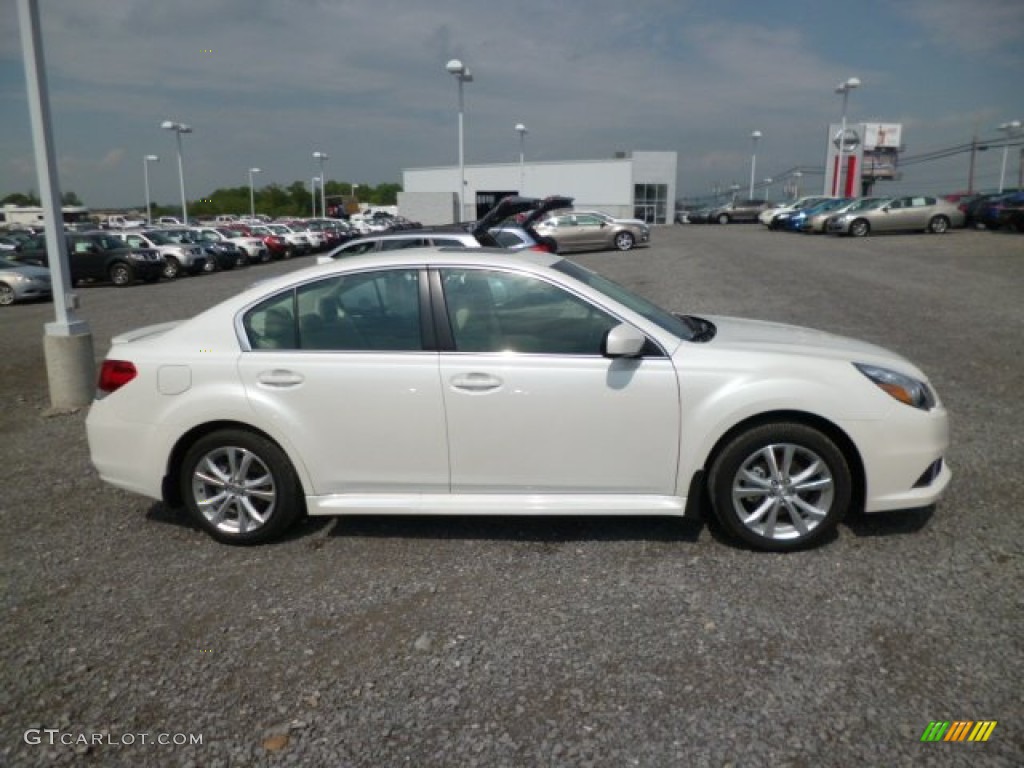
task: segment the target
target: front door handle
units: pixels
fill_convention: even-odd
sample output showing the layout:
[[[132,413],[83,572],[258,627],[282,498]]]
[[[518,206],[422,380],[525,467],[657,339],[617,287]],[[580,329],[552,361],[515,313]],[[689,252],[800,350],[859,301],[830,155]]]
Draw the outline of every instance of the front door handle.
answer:
[[[452,386],[456,389],[472,392],[483,392],[495,390],[502,386],[502,380],[489,374],[479,373],[470,373],[453,377],[451,381]]]
[[[273,369],[275,370],[265,371],[260,373],[257,378],[260,383],[267,386],[277,388],[285,388],[297,386],[304,382],[304,377],[299,373],[284,369]]]

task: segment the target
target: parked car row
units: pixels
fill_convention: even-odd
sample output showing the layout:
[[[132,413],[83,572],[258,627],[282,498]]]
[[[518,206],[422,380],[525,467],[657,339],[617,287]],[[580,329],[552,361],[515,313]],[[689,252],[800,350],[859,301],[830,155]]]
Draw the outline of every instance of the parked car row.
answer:
[[[836,234],[862,237],[874,232],[919,231],[942,233],[952,228],[971,227],[1024,232],[1024,191],[1014,191],[997,194],[933,196],[921,195],[849,198],[836,198],[824,196],[808,196],[783,204],[771,205],[761,200],[740,200],[725,205],[685,211],[677,220],[681,223],[730,223],[756,220],[773,230]]]
[[[955,204],[965,214],[966,226],[973,228],[996,230],[1004,229],[1024,233],[1024,191],[1016,190],[999,193],[965,194],[948,195],[945,199]]]
[[[69,229],[65,231],[70,283],[101,282],[125,287],[139,282],[154,283],[160,280],[237,268],[313,252],[313,246],[296,250],[275,233],[260,237],[239,226],[238,230],[221,227],[174,227],[81,231]],[[16,239],[0,260],[0,307],[22,300],[52,297],[49,254],[45,234],[37,233]],[[341,240],[321,235],[315,239],[318,249]],[[280,241],[281,248],[270,248],[267,243]]]

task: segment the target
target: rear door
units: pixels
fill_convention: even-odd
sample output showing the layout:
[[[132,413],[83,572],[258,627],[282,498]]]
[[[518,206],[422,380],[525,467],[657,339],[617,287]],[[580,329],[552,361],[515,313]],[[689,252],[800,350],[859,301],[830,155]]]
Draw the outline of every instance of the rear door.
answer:
[[[422,321],[426,293],[420,296],[421,276],[418,268],[372,270],[326,278],[268,298],[243,314],[241,324],[250,349],[241,354],[237,368],[254,409],[265,419],[281,425],[307,469],[316,495],[351,493],[448,493],[449,487],[447,441],[436,351],[428,351],[432,343]]]

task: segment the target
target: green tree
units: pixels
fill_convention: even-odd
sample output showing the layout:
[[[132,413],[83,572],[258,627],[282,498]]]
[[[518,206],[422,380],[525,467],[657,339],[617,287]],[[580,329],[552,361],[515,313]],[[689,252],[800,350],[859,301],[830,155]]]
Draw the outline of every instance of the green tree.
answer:
[[[62,205],[67,206],[82,206],[83,204],[81,200],[75,192],[69,190],[62,194]]]
[[[19,193],[12,193],[0,200],[0,205],[12,205],[30,207],[37,207],[42,204],[35,192],[30,190],[27,194]]]

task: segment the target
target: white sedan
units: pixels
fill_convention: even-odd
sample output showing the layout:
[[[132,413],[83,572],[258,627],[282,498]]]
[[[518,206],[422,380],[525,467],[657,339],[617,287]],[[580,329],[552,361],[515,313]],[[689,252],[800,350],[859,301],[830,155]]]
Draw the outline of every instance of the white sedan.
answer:
[[[803,328],[742,319],[671,314],[590,271],[552,254],[493,250],[409,249],[333,261],[265,281],[189,320],[145,328],[114,338],[87,421],[91,457],[102,478],[117,487],[188,508],[197,524],[223,543],[260,543],[281,535],[301,514],[695,515],[705,497],[726,530],[747,545],[766,550],[791,550],[821,542],[849,509],[873,511],[923,507],[936,501],[949,482],[947,414],[922,372],[904,358],[874,345]]]

